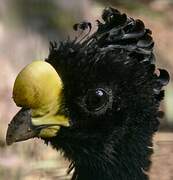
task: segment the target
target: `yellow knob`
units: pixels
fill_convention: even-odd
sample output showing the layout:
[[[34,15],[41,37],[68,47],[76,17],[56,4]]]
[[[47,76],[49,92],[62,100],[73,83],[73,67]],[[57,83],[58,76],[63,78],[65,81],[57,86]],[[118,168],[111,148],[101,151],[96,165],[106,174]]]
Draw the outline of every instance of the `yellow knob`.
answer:
[[[41,108],[45,106],[48,106],[56,101],[62,89],[62,83],[60,78],[58,74],[54,68],[48,63],[44,61],[33,61],[33,62],[25,67],[18,75],[15,81],[13,91],[13,98],[17,106],[23,107],[26,108],[36,109]]]

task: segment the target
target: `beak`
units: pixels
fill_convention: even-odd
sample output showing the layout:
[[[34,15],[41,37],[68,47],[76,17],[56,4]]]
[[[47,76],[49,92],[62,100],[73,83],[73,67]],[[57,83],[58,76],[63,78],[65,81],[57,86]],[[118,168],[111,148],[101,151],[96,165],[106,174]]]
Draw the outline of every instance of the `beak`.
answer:
[[[56,136],[60,127],[68,127],[69,125],[69,120],[65,117],[61,115],[56,115],[44,117],[34,118],[32,116],[32,112],[31,110],[22,108],[14,117],[10,123],[7,130],[6,141],[7,145],[11,145],[12,143],[27,140],[36,137],[48,138]]]
[[[34,61],[34,62],[26,66],[18,75],[15,81],[13,91],[13,98],[16,105],[22,107],[22,108],[14,117],[10,123],[7,132],[6,138],[7,146],[15,142],[21,141],[36,137],[46,138],[50,138],[56,136],[58,132],[61,127],[68,127],[70,123],[68,118],[66,116],[58,112],[63,112],[62,105],[61,107],[63,97],[62,93],[63,85],[61,80],[59,76],[56,71],[50,64],[43,61]]]
[[[31,129],[31,114],[30,110],[25,109],[21,109],[14,117],[8,127],[6,138],[6,141],[7,145],[11,145],[14,142],[23,141],[21,140],[26,140],[35,136],[37,133]]]

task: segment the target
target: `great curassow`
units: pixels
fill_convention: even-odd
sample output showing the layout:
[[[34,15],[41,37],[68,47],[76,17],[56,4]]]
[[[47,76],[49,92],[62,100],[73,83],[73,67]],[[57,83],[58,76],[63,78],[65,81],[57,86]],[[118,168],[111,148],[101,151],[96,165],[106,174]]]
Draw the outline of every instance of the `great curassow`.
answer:
[[[110,7],[104,10],[102,16],[103,22],[97,20],[98,26],[97,30],[90,35],[91,23],[85,22],[73,25],[75,30],[84,31],[88,31],[84,36],[62,42],[58,46],[57,43],[51,43],[50,49],[50,53],[46,61],[36,61],[24,68],[18,76],[14,84],[13,97],[17,105],[22,107],[10,123],[7,133],[7,144],[28,139],[34,137],[40,137],[54,148],[63,152],[64,157],[69,159],[71,163],[68,171],[74,170],[72,180],[148,180],[148,173],[151,163],[150,157],[153,152],[152,136],[158,130],[160,114],[159,108],[160,102],[164,96],[164,92],[161,88],[169,82],[169,76],[166,70],[162,69],[156,69],[155,64],[155,57],[153,53],[154,42],[151,36],[151,31],[145,28],[144,24],[140,19],[135,20]]]

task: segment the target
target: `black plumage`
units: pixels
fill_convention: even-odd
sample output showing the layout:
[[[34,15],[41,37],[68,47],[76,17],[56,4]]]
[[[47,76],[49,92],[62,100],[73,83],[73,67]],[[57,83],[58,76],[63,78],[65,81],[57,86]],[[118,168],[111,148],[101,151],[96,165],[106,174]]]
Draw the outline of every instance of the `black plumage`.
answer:
[[[87,35],[83,40],[77,39],[73,41],[69,40],[61,43],[58,47],[56,43],[51,44],[49,57],[46,61],[52,64],[59,73],[64,83],[64,103],[62,108],[71,120],[71,128],[62,128],[57,136],[46,141],[50,141],[53,147],[63,152],[65,157],[71,161],[70,170],[74,168],[74,173],[72,179],[79,180],[144,180],[148,179],[147,173],[150,167],[151,163],[150,157],[153,152],[152,143],[152,136],[157,131],[159,124],[159,105],[164,95],[162,88],[169,82],[169,76],[166,70],[159,69],[160,75],[155,74],[155,58],[153,52],[154,43],[151,34],[150,30],[145,28],[144,23],[140,20],[136,20],[121,13],[117,10],[112,8],[108,8],[103,11],[102,17],[103,23],[98,21],[98,28],[96,32],[91,35]],[[95,103],[100,103],[100,99],[89,103],[85,100],[91,96],[88,91],[94,92],[99,89],[104,90],[108,96],[103,107],[97,110],[88,107]],[[74,25],[76,31],[79,27],[83,30],[92,28],[90,23],[83,23]]]
[[[102,17],[103,22],[97,21],[98,25],[97,31],[92,34],[85,37],[80,37],[74,40],[69,40],[62,42],[58,47],[56,43],[51,43],[50,52],[47,61],[52,64],[59,73],[64,83],[64,98],[63,109],[67,115],[71,120],[71,128],[62,128],[57,136],[46,141],[50,141],[53,147],[63,152],[65,157],[71,161],[70,170],[74,168],[73,180],[148,180],[147,173],[150,167],[151,163],[150,157],[153,152],[152,137],[154,133],[158,130],[159,122],[159,105],[164,96],[164,92],[161,88],[169,82],[169,76],[166,70],[159,69],[160,75],[155,74],[155,57],[153,53],[154,42],[151,36],[151,30],[145,28],[144,24],[140,19],[135,20],[125,14],[121,14],[118,10],[112,8],[108,8],[103,11]],[[97,106],[101,100],[94,98],[87,103],[87,99],[91,96],[88,92],[95,93],[99,89],[106,91],[107,96],[105,104],[98,110],[89,106]],[[91,29],[91,23],[85,22],[74,25],[75,30],[81,29],[86,31]]]

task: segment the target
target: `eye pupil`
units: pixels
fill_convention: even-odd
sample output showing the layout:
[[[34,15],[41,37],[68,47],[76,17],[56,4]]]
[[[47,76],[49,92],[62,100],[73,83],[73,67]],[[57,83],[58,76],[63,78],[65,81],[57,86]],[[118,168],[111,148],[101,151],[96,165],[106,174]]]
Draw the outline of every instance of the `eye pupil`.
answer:
[[[86,97],[85,103],[86,105],[88,110],[91,111],[97,111],[101,109],[108,101],[108,95],[106,91],[102,89],[92,89],[94,90],[89,90]]]

